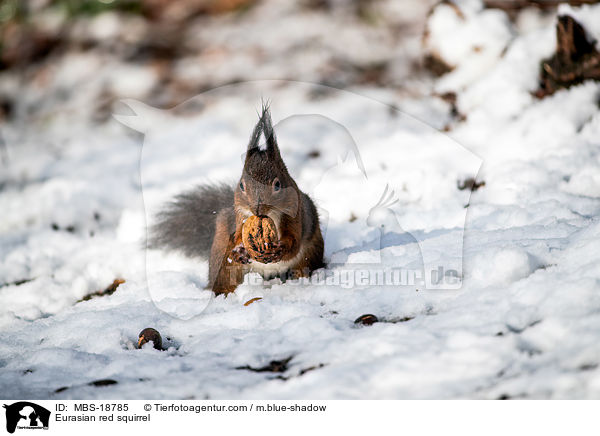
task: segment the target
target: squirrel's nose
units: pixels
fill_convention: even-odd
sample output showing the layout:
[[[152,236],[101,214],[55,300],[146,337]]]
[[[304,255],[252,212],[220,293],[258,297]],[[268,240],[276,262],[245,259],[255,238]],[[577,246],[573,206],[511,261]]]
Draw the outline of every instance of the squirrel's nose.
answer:
[[[261,200],[259,197],[258,200],[254,209],[254,211],[253,211],[256,216],[259,216],[261,211]]]

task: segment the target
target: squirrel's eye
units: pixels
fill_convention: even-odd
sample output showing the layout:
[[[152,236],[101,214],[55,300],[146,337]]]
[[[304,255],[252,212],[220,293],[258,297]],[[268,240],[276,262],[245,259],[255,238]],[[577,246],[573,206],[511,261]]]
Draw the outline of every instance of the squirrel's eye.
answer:
[[[276,192],[280,190],[281,188],[281,184],[279,180],[279,179],[276,178],[273,183],[273,190]]]
[[[241,181],[239,185],[241,191],[244,192],[245,190],[244,183]]]

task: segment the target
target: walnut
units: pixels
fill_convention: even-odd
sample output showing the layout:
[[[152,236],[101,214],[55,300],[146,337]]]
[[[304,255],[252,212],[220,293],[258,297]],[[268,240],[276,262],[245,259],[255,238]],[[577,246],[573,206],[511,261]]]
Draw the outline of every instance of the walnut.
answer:
[[[277,230],[275,224],[271,218],[264,216],[258,216],[252,215],[245,222],[242,229],[242,240],[243,244],[250,256],[258,260],[265,259],[265,255],[272,253],[274,249],[278,246],[278,241]]]

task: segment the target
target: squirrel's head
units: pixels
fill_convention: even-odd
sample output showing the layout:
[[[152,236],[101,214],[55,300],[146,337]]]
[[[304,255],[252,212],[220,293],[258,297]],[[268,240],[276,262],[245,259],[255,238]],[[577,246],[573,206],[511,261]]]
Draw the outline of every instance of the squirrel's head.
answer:
[[[269,108],[263,104],[262,114],[253,132],[248,146],[242,175],[235,191],[235,202],[237,211],[247,216],[254,215],[269,216],[277,222],[282,213],[293,217],[298,213],[299,199],[299,191],[293,179],[289,174],[280,154],[273,128]],[[265,137],[266,143],[263,148],[259,145],[261,134]]]

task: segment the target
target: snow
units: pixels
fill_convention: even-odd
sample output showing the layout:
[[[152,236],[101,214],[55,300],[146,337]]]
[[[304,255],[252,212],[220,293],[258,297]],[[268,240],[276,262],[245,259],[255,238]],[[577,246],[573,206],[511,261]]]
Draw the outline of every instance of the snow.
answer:
[[[553,22],[531,17],[515,25],[500,11],[483,9],[479,1],[457,2],[467,22],[462,24],[451,7],[441,4],[429,18],[431,42],[456,69],[429,84],[428,92],[414,97],[393,89],[358,86],[341,91],[301,81],[273,80],[246,81],[208,91],[173,109],[157,109],[134,99],[156,86],[155,72],[124,64],[102,68],[97,80],[130,97],[114,108],[114,117],[99,125],[76,123],[91,112],[89,96],[100,84],[80,85],[104,61],[87,54],[75,54],[55,66],[62,73],[49,82],[52,89],[75,87],[62,112],[37,119],[31,130],[17,124],[2,130],[9,156],[0,173],[0,388],[3,398],[217,398],[600,398],[600,143],[599,83],[587,82],[537,101],[533,96],[541,59],[551,54],[555,43]],[[228,298],[206,291],[207,262],[144,248],[145,227],[162,203],[176,193],[207,181],[232,181],[240,176],[244,152],[262,97],[268,97],[283,157],[300,188],[314,197],[319,207],[330,265],[310,282],[263,283],[255,273]],[[459,282],[430,290],[422,283],[372,284],[363,272],[401,268],[420,271],[421,267],[458,271]],[[243,53],[207,72],[188,58],[176,67],[178,74],[264,78],[274,63],[249,72]],[[314,39],[339,31],[340,22],[325,32],[321,16],[306,15],[277,24],[291,31],[279,45],[260,39],[267,53],[294,44],[307,21],[315,21]],[[214,41],[244,47],[245,28],[224,18],[212,25]],[[600,5],[569,9],[599,39]],[[162,334],[165,351],[135,347],[140,330],[151,326]],[[391,41],[371,53],[367,41],[359,41],[354,56],[365,62],[390,55]],[[467,118],[457,123],[435,93],[456,91],[458,111]],[[94,22],[96,38],[107,38],[119,30],[110,15]],[[258,368],[292,356],[285,373],[253,372],[239,367]],[[127,280],[111,295],[78,301],[91,292],[107,288],[116,277]],[[475,191],[459,190],[456,184],[470,177],[486,184]],[[370,312],[381,321],[370,326],[356,325],[354,319]],[[43,90],[32,87],[23,97],[27,105]],[[111,378],[119,383],[99,388],[88,383]],[[394,195],[382,205],[378,202],[386,188]],[[338,39],[329,50],[351,50]],[[285,68],[303,63],[305,50]],[[305,81],[312,80],[313,66],[306,65]],[[377,29],[365,32],[377,41]],[[306,157],[316,149],[320,157]]]
[[[507,16],[501,10],[487,9],[482,9],[482,4],[477,1],[466,0],[453,3],[442,4],[435,8],[428,22],[428,31],[426,41],[427,49],[437,55],[454,70],[441,79],[437,86],[440,91],[464,87],[474,80],[482,76],[492,68],[512,38],[511,27]]]

